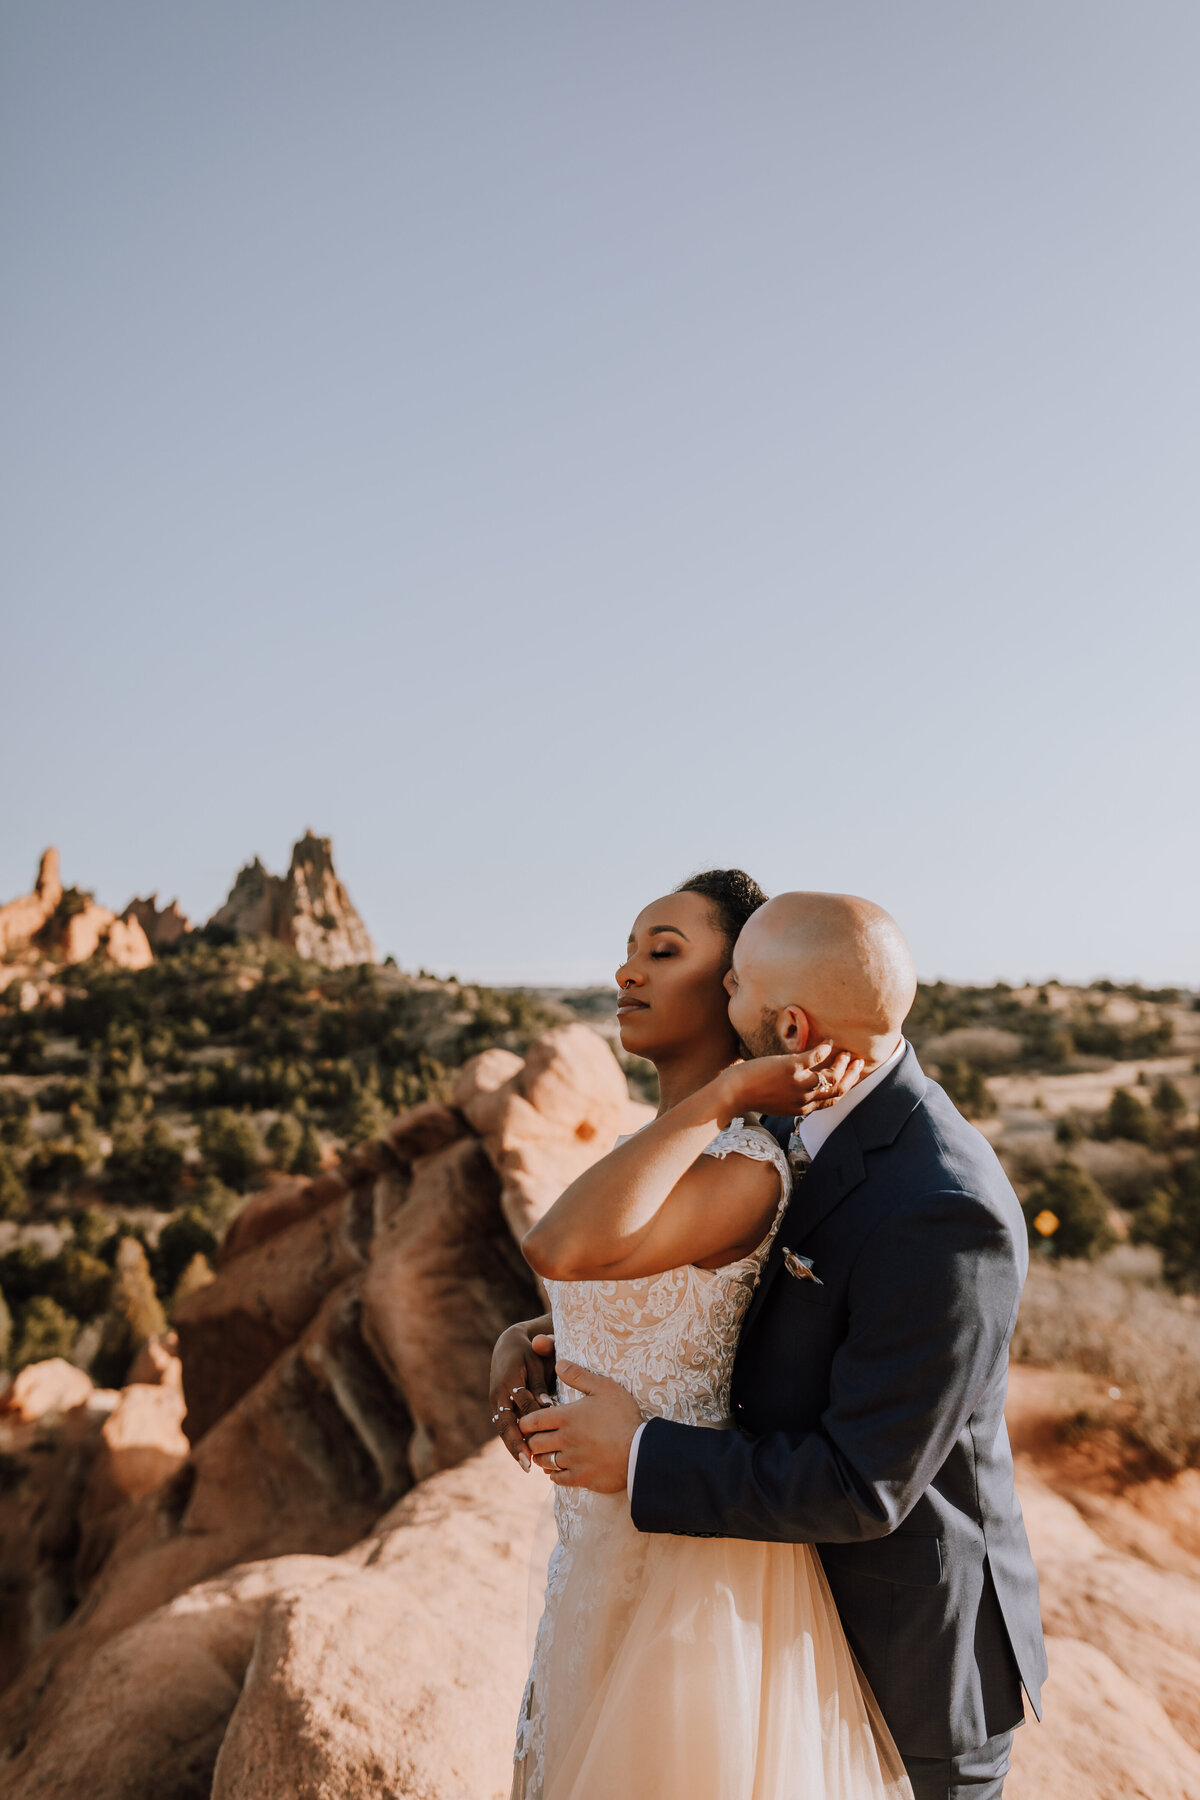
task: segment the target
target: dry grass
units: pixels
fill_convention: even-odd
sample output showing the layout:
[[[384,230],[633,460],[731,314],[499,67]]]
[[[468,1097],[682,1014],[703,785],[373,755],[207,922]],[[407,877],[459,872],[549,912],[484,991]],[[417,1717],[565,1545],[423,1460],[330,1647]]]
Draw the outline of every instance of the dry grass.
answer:
[[[1038,1365],[1080,1370],[1118,1386],[1128,1404],[1126,1430],[1162,1466],[1173,1471],[1200,1462],[1200,1313],[1162,1288],[1132,1277],[1134,1260],[1124,1251],[1105,1269],[1084,1263],[1032,1264],[1012,1345],[1013,1359]],[[1123,1255],[1132,1272],[1124,1278],[1118,1273]]]

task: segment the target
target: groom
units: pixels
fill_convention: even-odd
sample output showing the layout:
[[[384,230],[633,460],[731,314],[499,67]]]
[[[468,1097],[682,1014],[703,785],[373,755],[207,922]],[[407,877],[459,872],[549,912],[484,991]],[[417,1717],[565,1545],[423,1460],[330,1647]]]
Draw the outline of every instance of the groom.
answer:
[[[742,1328],[732,1383],[733,1431],[642,1418],[635,1401],[620,1385],[561,1362],[558,1373],[586,1397],[568,1407],[534,1408],[519,1421],[532,1454],[553,1442],[567,1483],[613,1493],[628,1486],[633,1521],[640,1531],[813,1543],[822,1562],[849,1640],[901,1753],[918,1800],[993,1800],[1001,1794],[1024,1688],[1038,1717],[1046,1668],[1035,1573],[1016,1495],[1004,1416],[1008,1349],[1027,1266],[1027,1237],[1017,1199],[990,1146],[923,1071],[900,1029],[916,992],[911,954],[896,924],[882,909],[850,896],[791,893],[768,902],[744,925],[727,979],[730,1017],[749,1058],[800,1052],[826,1038],[864,1063],[858,1082],[825,1110],[765,1120],[791,1155],[797,1183]],[[779,1063],[742,1070],[746,1108],[781,1106]]]

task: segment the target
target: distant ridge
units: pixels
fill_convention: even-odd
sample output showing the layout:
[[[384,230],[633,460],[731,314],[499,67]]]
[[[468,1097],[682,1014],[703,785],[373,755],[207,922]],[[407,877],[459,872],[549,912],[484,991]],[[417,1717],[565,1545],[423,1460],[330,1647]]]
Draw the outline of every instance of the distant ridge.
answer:
[[[101,904],[86,890],[62,886],[58,850],[51,846],[43,852],[33,890],[0,906],[0,992],[13,980],[52,978],[54,968],[99,959],[114,965],[135,969],[149,966],[159,952],[189,935],[194,929],[175,901],[160,909],[156,894],[131,900],[120,916]],[[227,900],[208,923],[243,937],[267,936],[295,950],[301,956],[330,970],[377,960],[372,940],[334,867],[331,840],[308,831],[295,843],[285,876],[270,875],[257,856],[239,871]]]

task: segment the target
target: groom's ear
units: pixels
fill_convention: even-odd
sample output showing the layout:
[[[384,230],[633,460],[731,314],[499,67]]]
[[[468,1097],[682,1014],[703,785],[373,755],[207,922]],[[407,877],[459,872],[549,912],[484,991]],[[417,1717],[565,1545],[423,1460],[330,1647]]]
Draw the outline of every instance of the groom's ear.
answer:
[[[791,1005],[782,1009],[777,1020],[777,1033],[788,1054],[800,1054],[806,1049],[811,1036],[811,1027],[806,1013],[799,1007]]]

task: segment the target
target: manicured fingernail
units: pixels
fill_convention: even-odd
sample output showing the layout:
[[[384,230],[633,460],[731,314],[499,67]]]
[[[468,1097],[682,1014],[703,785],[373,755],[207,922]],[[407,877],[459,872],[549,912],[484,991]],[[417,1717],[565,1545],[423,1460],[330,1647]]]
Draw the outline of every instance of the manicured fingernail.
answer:
[[[519,1457],[520,1464],[525,1472],[530,1472],[532,1466],[531,1461],[528,1455],[521,1453]]]
[[[544,1406],[550,1406],[554,1404],[552,1398],[547,1394],[542,1393],[538,1397],[539,1403]]]

